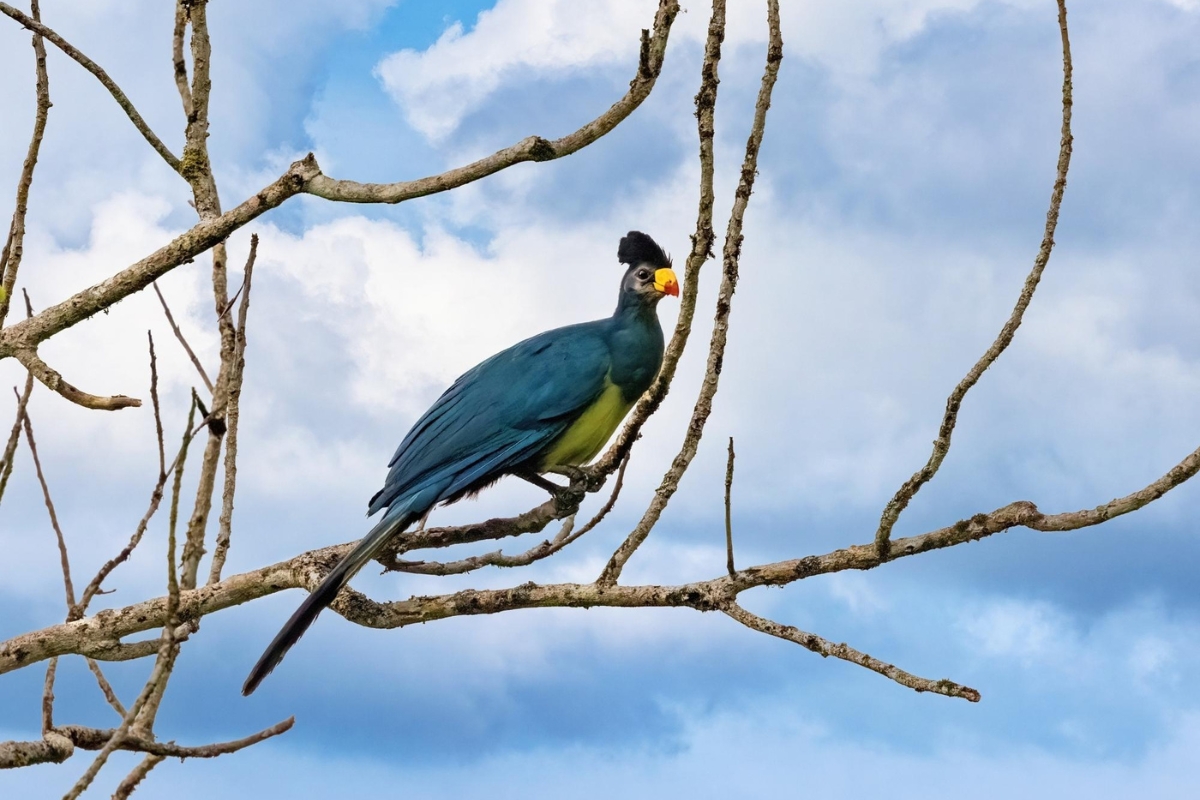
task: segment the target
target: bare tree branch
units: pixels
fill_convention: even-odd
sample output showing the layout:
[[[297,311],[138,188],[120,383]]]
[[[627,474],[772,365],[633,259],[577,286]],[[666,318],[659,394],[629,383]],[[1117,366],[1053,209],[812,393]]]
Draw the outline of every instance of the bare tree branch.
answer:
[[[725,32],[726,0],[714,0],[707,32],[700,87],[695,99],[700,173],[698,207],[696,228],[691,237],[692,247],[685,263],[685,269],[676,327],[665,350],[662,366],[651,387],[638,401],[613,445],[589,470],[596,475],[609,475],[631,450],[647,420],[656,412],[667,395],[690,335],[698,296],[700,272],[705,262],[713,256],[712,248],[715,237],[712,225],[714,201],[713,177],[714,173],[713,141],[715,134],[714,116],[719,80],[718,69]]]
[[[740,623],[753,630],[795,643],[823,657],[833,657],[853,663],[875,672],[918,692],[928,692],[965,699],[971,702],[980,702],[980,693],[976,690],[945,679],[933,680],[919,677],[850,647],[844,643],[836,644],[814,634],[755,615],[734,602],[727,607],[721,610],[726,614]]]
[[[150,393],[154,414],[159,460],[159,475],[151,494],[149,505],[126,546],[115,556],[103,565],[81,595],[79,606],[81,612],[86,610],[92,598],[100,592],[103,582],[117,566],[125,562],[140,543],[151,519],[155,514],[161,502],[169,471],[165,465],[164,436],[157,386],[157,363],[152,334],[148,331],[148,340],[150,363]],[[182,447],[176,457],[176,461],[184,455]]]
[[[240,401],[245,367],[246,327],[254,264],[258,245],[258,237],[255,233],[251,238],[250,248],[243,274],[243,283],[239,292],[241,297],[235,334],[235,345],[228,381],[225,417],[226,435],[222,508],[218,523],[218,533],[208,580],[209,584],[219,582],[231,539],[231,527],[236,487],[238,434],[238,427],[240,415]]]
[[[82,391],[65,380],[62,375],[44,362],[33,348],[21,348],[14,352],[15,358],[40,382],[48,388],[74,404],[90,409],[111,411],[141,406],[141,400],[122,395],[106,396],[98,396]]]
[[[383,184],[361,183],[319,175],[310,181],[305,191],[328,200],[362,203],[396,203],[456,188],[522,162],[554,160],[571,154],[593,143],[611,131],[637,109],[651,92],[662,69],[670,29],[680,9],[677,0],[660,0],[653,24],[653,32],[643,29],[637,74],[631,82],[629,91],[606,112],[569,135],[556,140],[548,140],[538,136],[531,136],[480,160],[438,175],[417,180]]]
[[[766,117],[783,53],[778,4],[777,0],[767,0],[769,39],[764,72],[725,238],[722,275],[704,379],[682,446],[665,475],[641,520],[613,555],[597,580],[606,587],[615,584],[628,560],[647,537],[669,502],[696,453],[717,391],[723,362],[733,295],[737,285],[744,216],[757,174],[757,160],[765,129]]]
[[[27,408],[23,420],[26,439],[43,494],[43,498],[56,539],[59,552],[68,618],[77,606],[71,576],[68,553],[65,539],[58,520],[56,510],[42,468],[36,444],[30,415]]]
[[[935,476],[950,448],[952,435],[961,405],[967,393],[1011,343],[1037,288],[1054,246],[1054,238],[1071,158],[1073,139],[1071,131],[1072,92],[1072,64],[1067,24],[1065,0],[1058,0],[1058,14],[1063,56],[1062,113],[1060,147],[1055,178],[1042,241],[1032,269],[1026,279],[1016,304],[996,339],[950,394],[940,428],[927,463],[902,485],[884,509],[875,538],[877,546],[886,553],[891,533],[900,515],[922,486]]]
[[[595,584],[524,584],[508,589],[476,590],[383,603],[374,602],[356,592],[343,592],[331,607],[341,616],[365,627],[394,628],[455,616],[488,614],[533,607],[686,607],[704,611],[722,609],[737,593],[760,586],[781,586],[816,576],[848,570],[868,570],[906,557],[977,541],[1018,526],[1045,532],[1076,530],[1094,526],[1144,507],[1200,472],[1199,448],[1161,477],[1140,490],[1092,509],[1045,515],[1030,501],[1018,501],[923,534],[896,540],[885,557],[872,542],[825,553],[744,568],[731,575],[675,586],[606,586]],[[167,599],[160,597],[25,634],[0,642],[0,675],[55,656],[77,653],[105,660],[108,654],[121,654],[119,639],[163,625],[166,620]],[[183,623],[293,587],[311,591],[356,542],[306,552],[270,566],[226,578],[219,583],[179,594],[178,618]]]
[[[294,724],[294,716],[251,735],[236,740],[197,746],[183,746],[170,742],[162,742],[135,736],[126,736],[116,749],[141,752],[165,758],[211,758],[233,753],[288,731]],[[59,727],[55,731],[70,739],[77,748],[88,750],[99,750],[111,741],[116,732],[112,729],[98,729],[72,725]]]
[[[24,390],[19,395],[14,385],[13,390],[17,398],[16,416],[0,462],[0,500],[2,500],[12,469],[26,408],[30,398],[34,382],[32,374],[27,373]]]
[[[727,571],[732,577],[736,572],[735,565],[731,513],[731,495],[734,473],[735,452],[733,436],[729,440],[726,472],[724,501],[725,509],[725,524],[727,559]]]
[[[31,347],[112,305],[122,299],[146,287],[156,279],[214,246],[233,232],[302,191],[306,181],[319,172],[315,159],[311,155],[293,165],[277,180],[235,208],[213,219],[203,221],[153,253],[107,279],[54,306],[45,309],[31,319],[15,324],[0,332],[0,358],[11,356],[19,349]]]
[[[100,688],[106,700],[119,716],[124,717],[127,712],[117,696],[115,691],[104,675],[98,663],[93,658],[86,658],[85,660],[88,667],[95,677]]]
[[[48,75],[46,67],[46,52],[41,34],[33,33],[32,44],[35,53],[36,95],[36,107],[33,131],[17,186],[15,207],[8,235],[0,255],[0,328],[2,328],[9,310],[23,253],[23,244],[29,192],[48,118],[48,112],[52,104],[50,100]],[[38,0],[31,0],[32,20],[40,21],[40,10]]]
[[[125,800],[130,797],[152,769],[164,760],[165,756],[155,755],[148,755],[136,765],[118,785],[112,796],[112,800]]]
[[[0,1],[0,11],[28,29],[50,41],[64,53],[96,77],[110,93],[136,128],[150,145],[175,172],[180,171],[180,162],[150,128],[126,95],[103,69],[53,30],[8,4]]]
[[[175,320],[163,295],[156,282],[151,284],[160,302],[169,325],[177,339],[183,347],[206,387],[211,395],[214,391],[213,383],[209,378],[202,364],[191,347]]]

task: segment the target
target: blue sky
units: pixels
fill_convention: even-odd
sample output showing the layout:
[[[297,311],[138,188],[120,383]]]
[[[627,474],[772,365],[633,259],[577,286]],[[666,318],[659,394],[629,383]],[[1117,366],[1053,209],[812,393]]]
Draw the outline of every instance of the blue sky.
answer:
[[[184,744],[238,737],[295,713],[297,727],[278,740],[214,762],[163,763],[145,784],[146,797],[337,796],[403,791],[414,797],[755,796],[807,786],[829,797],[1193,796],[1200,733],[1197,487],[1188,483],[1146,510],[1093,530],[1051,535],[1018,530],[969,546],[745,596],[745,605],[931,678],[948,677],[980,689],[981,704],[915,694],[868,672],[688,610],[541,610],[377,632],[326,615],[252,699],[237,694],[246,670],[299,598],[287,593],[211,617],[185,649],[158,730]],[[718,576],[724,567],[720,497],[726,436],[739,441],[734,517],[740,564],[800,556],[868,540],[891,492],[926,459],[947,393],[1000,329],[1038,248],[1056,157],[1061,73],[1053,3],[1030,0],[858,0],[846,4],[783,3],[785,53],[751,206],[722,389],[700,454],[660,525],[626,571],[626,581],[668,583]],[[696,172],[692,108],[707,10],[695,3],[677,21],[660,85],[634,116],[597,145],[558,163],[520,166],[458,192],[390,207],[346,207],[304,197],[263,218],[251,320],[235,539],[227,573],[355,537],[396,442],[449,380],[499,347],[546,328],[609,313],[615,296],[617,238],[643,228],[681,259],[694,221]],[[1075,154],[1052,262],[1016,342],[967,399],[946,465],[899,522],[905,536],[1025,498],[1047,512],[1092,507],[1154,481],[1200,442],[1199,250],[1200,8],[1193,0],[1097,0],[1070,6],[1076,74]],[[582,8],[562,0],[433,3],[347,0],[211,8],[215,56],[211,147],[225,204],[235,204],[309,149],[334,176],[389,181],[434,173],[532,134],[561,136],[609,106],[628,84],[651,0],[605,0]],[[139,258],[191,223],[185,187],[161,165],[92,78],[51,52],[52,119],[32,199],[23,283],[43,307]],[[79,577],[118,549],[142,512],[153,478],[153,428],[147,409],[105,415],[74,408],[39,388],[30,411]],[[532,580],[589,580],[640,514],[682,435],[703,362],[697,343],[630,465],[631,485],[604,527],[526,575],[492,571],[454,579],[363,575],[355,584],[381,599]],[[169,68],[169,8],[153,3],[46,4],[43,17],[110,72],[176,151],[182,129]],[[95,392],[145,395],[144,329],[156,332],[169,425],[178,429],[194,377],[152,298],[134,297],[48,343],[44,356],[79,386]],[[55,547],[25,451],[0,512],[0,638],[59,621]],[[756,3],[732,10],[717,113],[718,229],[723,230],[761,68],[764,26]],[[203,268],[180,268],[160,283],[203,358],[216,364]],[[37,736],[40,672],[0,676],[0,738]],[[163,519],[102,600],[113,606],[162,592]],[[116,722],[80,663],[61,666],[59,720],[107,726]],[[0,153],[24,153],[33,89],[17,80],[0,83]],[[522,508],[540,498],[530,486],[505,484],[435,516],[443,524]],[[0,775],[0,789],[42,797],[64,792],[85,764],[73,762]],[[32,72],[26,36],[0,25],[0,65],[10,75]],[[148,665],[115,664],[109,673],[125,698],[134,695]],[[121,756],[96,786],[101,797],[133,761]],[[14,185],[20,158],[0,158],[0,187]],[[711,264],[701,291],[704,320],[716,290]],[[0,387],[22,379],[12,362],[1,363]],[[250,230],[230,242],[236,263]]]

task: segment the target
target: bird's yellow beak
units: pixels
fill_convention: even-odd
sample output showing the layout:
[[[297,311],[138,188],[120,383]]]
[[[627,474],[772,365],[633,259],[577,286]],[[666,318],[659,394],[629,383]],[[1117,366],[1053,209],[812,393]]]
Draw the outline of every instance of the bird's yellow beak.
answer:
[[[669,268],[664,268],[656,270],[654,277],[654,288],[661,293],[673,296],[679,296],[679,285],[675,274],[673,270]]]

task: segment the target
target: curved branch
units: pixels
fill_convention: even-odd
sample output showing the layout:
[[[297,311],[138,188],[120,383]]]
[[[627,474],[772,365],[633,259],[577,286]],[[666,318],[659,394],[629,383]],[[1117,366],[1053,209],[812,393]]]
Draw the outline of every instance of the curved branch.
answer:
[[[48,118],[48,113],[51,106],[45,49],[42,35],[34,33],[32,43],[35,54],[35,67],[36,107],[33,131],[17,186],[15,207],[8,235],[0,256],[0,327],[2,327],[9,310],[20,264],[23,257],[23,245],[28,197]],[[40,20],[40,9],[37,1],[33,0],[31,7],[32,18],[36,21]]]
[[[0,1],[0,11],[31,31],[50,41],[66,55],[78,63],[86,70],[95,76],[110,93],[136,128],[150,145],[174,171],[179,172],[181,167],[180,161],[155,134],[126,95],[103,69],[53,30],[8,4]]]
[[[704,378],[682,446],[663,478],[644,515],[610,559],[598,579],[599,584],[612,586],[618,580],[625,564],[647,537],[661,516],[697,452],[719,383],[723,362],[733,297],[737,284],[742,241],[743,221],[757,173],[757,161],[765,130],[766,118],[783,53],[778,0],[768,0],[768,26],[770,32],[765,66],[735,197],[725,237],[722,274]]]
[[[592,475],[603,476],[611,474],[629,453],[646,421],[656,412],[667,395],[690,335],[698,296],[700,272],[705,262],[713,256],[712,248],[715,237],[712,225],[714,200],[713,178],[714,172],[713,142],[715,134],[714,114],[719,82],[718,69],[725,32],[726,0],[714,0],[707,35],[700,87],[695,99],[699,146],[700,178],[696,229],[691,237],[692,247],[687,258],[676,326],[665,352],[662,365],[654,383],[638,401],[616,440],[606,453],[588,469]]]
[[[977,690],[945,679],[933,680],[919,677],[853,648],[843,643],[836,644],[814,634],[755,615],[735,603],[731,603],[727,608],[723,609],[724,613],[748,628],[797,644],[823,657],[834,657],[866,668],[920,693],[929,692],[951,697],[958,697],[973,702],[980,702],[981,696]]]
[[[902,485],[884,509],[875,537],[876,545],[886,552],[892,530],[900,515],[922,486],[936,474],[949,450],[958,412],[967,393],[1011,343],[1038,286],[1054,245],[1054,237],[1071,157],[1073,139],[1071,131],[1072,93],[1072,64],[1067,24],[1065,0],[1058,0],[1058,13],[1063,57],[1062,118],[1060,146],[1054,183],[1042,241],[1032,269],[1027,277],[1014,309],[994,342],[950,394],[938,435],[927,463]]]
[[[637,109],[651,92],[661,71],[671,26],[680,9],[677,0],[660,0],[653,24],[653,33],[643,29],[638,69],[627,93],[604,113],[567,136],[554,140],[531,136],[480,160],[441,174],[416,180],[381,184],[341,180],[322,175],[313,179],[305,189],[307,193],[333,201],[363,203],[396,203],[453,189],[523,162],[555,160],[571,154],[591,144],[611,131]]]
[[[48,366],[37,354],[34,348],[19,348],[14,354],[18,361],[41,383],[67,400],[83,407],[91,409],[112,411],[130,407],[141,407],[141,400],[120,395],[110,396],[98,396],[82,391],[65,380],[60,373]]]

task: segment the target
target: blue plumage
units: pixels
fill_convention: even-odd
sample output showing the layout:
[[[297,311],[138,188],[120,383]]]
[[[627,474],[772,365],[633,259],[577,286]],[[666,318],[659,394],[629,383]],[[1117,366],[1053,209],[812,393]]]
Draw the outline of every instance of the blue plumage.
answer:
[[[666,253],[646,235],[633,231],[622,239],[617,255],[629,268],[623,277],[617,310],[608,318],[547,331],[496,354],[462,375],[411,428],[391,459],[384,487],[369,500],[369,515],[387,510],[373,529],[333,570],[296,611],[257,663],[243,687],[243,694],[251,693],[340,590],[386,543],[437,506],[478,491],[507,474],[544,472],[548,467],[589,460],[610,436],[626,412],[657,376],[663,356],[663,336],[655,308],[662,295],[679,293]]]

